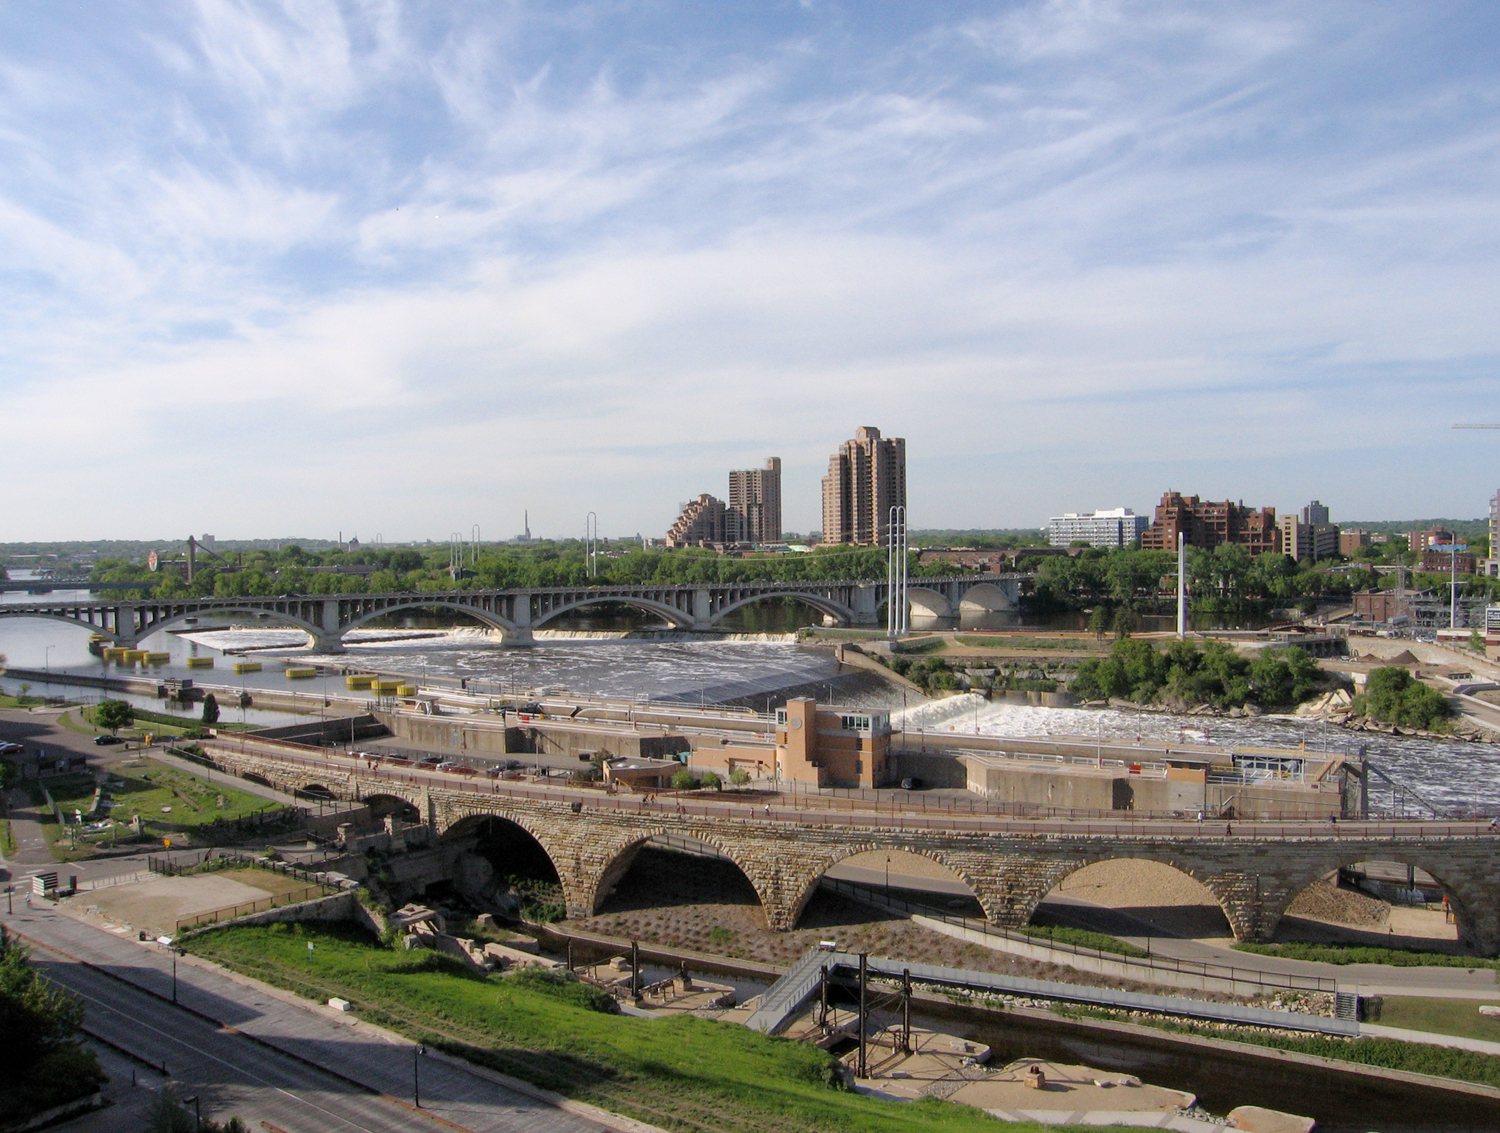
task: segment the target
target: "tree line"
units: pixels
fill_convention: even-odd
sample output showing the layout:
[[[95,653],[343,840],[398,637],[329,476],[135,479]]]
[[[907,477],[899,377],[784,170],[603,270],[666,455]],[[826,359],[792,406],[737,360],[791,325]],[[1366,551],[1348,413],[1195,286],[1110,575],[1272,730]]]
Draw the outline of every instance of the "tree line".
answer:
[[[151,597],[267,597],[283,594],[322,594],[620,585],[671,585],[704,583],[811,582],[884,579],[888,560],[883,547],[822,546],[807,553],[726,556],[707,549],[605,548],[591,561],[581,541],[463,550],[456,565],[448,548],[372,547],[353,550],[308,551],[294,544],[277,551],[258,550],[198,561],[191,584],[176,570],[151,571],[142,563],[116,559],[100,560],[91,575],[94,582],[149,582]],[[907,564],[911,578],[947,575],[962,570],[948,563],[924,562],[913,552]]]
[[[1293,706],[1313,697],[1321,689],[1322,675],[1313,657],[1298,647],[1262,649],[1250,659],[1221,642],[1174,641],[1161,651],[1145,640],[1130,638],[1114,641],[1108,656],[1081,661],[1069,690],[1083,700],[1124,699],[1135,703],[1187,708],[1208,705],[1222,710],[1250,705],[1265,709]]]

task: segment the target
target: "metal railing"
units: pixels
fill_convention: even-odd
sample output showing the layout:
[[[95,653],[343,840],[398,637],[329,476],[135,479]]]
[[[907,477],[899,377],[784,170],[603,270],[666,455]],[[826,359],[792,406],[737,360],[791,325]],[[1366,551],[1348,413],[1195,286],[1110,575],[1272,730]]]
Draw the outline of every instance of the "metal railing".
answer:
[[[178,918],[175,923],[174,934],[180,934],[184,931],[248,915],[331,895],[333,891],[330,887],[322,885],[311,885],[299,890],[205,911],[186,918]]]
[[[1118,963],[1156,973],[1172,973],[1200,979],[1254,986],[1268,990],[1290,990],[1334,994],[1338,981],[1327,977],[1280,975],[1263,971],[1155,955],[1138,957],[1002,928],[982,919],[960,916],[928,904],[888,894],[877,887],[824,877],[820,885],[856,901],[888,911],[926,917],[998,940],[1041,948],[1068,955]]]

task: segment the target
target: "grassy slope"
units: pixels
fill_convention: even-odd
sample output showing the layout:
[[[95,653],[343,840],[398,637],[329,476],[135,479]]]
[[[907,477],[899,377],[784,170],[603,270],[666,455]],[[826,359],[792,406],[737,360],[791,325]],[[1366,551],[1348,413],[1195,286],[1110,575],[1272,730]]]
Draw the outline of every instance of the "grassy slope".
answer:
[[[351,1000],[362,1016],[423,1041],[440,1044],[494,1068],[552,1090],[673,1130],[712,1130],[716,1133],[846,1133],[920,1133],[994,1129],[1040,1133],[1039,1126],[1002,1124],[971,1108],[935,1102],[906,1105],[879,1101],[831,1088],[833,1057],[804,1044],[757,1035],[742,1028],[689,1017],[647,1020],[596,1013],[500,978],[471,976],[449,960],[426,952],[398,953],[346,932],[279,926],[271,929],[234,928],[189,939],[188,950],[320,1001],[336,994]],[[316,942],[313,962],[307,960],[307,941]]]
[[[1500,1018],[1481,1016],[1478,1011],[1479,1003],[1473,1000],[1399,996],[1383,996],[1380,1017],[1374,1021],[1380,1025],[1500,1042]],[[1493,1001],[1500,1005],[1500,995]]]

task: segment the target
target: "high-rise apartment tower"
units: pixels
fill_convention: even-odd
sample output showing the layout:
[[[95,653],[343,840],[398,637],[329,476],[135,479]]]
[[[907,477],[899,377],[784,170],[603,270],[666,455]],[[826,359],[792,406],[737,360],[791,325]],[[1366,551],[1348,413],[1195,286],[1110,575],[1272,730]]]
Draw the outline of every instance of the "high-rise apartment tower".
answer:
[[[762,469],[738,470],[729,472],[729,508],[739,526],[735,541],[748,542],[759,545],[779,542],[781,538],[781,462],[779,457],[770,457]]]
[[[828,475],[823,479],[822,538],[824,542],[863,545],[883,545],[886,540],[890,508],[906,506],[905,442],[903,438],[882,438],[877,427],[859,427],[853,439],[844,443],[830,458]]]

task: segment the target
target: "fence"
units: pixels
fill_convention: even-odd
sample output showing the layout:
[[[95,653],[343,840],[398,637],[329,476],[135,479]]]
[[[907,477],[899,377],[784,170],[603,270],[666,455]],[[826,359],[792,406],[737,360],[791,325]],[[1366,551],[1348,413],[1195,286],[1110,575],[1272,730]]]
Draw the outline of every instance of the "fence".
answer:
[[[892,895],[873,887],[824,877],[823,886],[859,902],[892,911],[921,916],[999,940],[1091,959],[1122,964],[1156,973],[1173,973],[1199,979],[1250,985],[1266,990],[1291,990],[1334,994],[1338,983],[1332,978],[1283,975],[1229,965],[1213,964],[1156,955],[1137,957],[1001,928],[981,919],[959,916],[933,906]]]
[[[296,904],[333,893],[332,887],[319,884],[308,886],[300,890],[206,911],[187,918],[179,918],[175,924],[175,934],[180,934],[184,931],[288,905]]]
[[[1427,821],[1411,819],[1348,820],[1335,825],[1311,819],[1236,819],[1221,826],[1197,821],[1185,814],[1136,811],[1094,811],[949,797],[927,798],[919,792],[913,797],[892,800],[889,793],[858,788],[811,788],[781,782],[772,796],[753,791],[651,792],[669,800],[678,814],[711,818],[763,817],[826,826],[846,826],[853,815],[902,831],[943,830],[989,831],[1012,829],[1026,833],[1098,836],[1204,837],[1220,833],[1243,840],[1346,836],[1352,838],[1438,838],[1494,836],[1482,819]],[[640,810],[650,804],[647,794],[608,794],[602,786],[560,785],[550,776],[485,780],[403,764],[364,765],[358,772],[363,794],[377,793],[380,784],[420,787],[442,786],[475,795],[514,795],[538,801],[576,803],[593,810]],[[331,764],[324,756],[278,755],[281,759],[329,773]]]
[[[227,866],[234,865],[257,868],[287,875],[312,885],[331,889],[322,873],[293,864],[216,848],[203,850],[151,855],[147,858],[147,871],[165,876],[176,876],[202,868],[211,861],[223,861]]]

